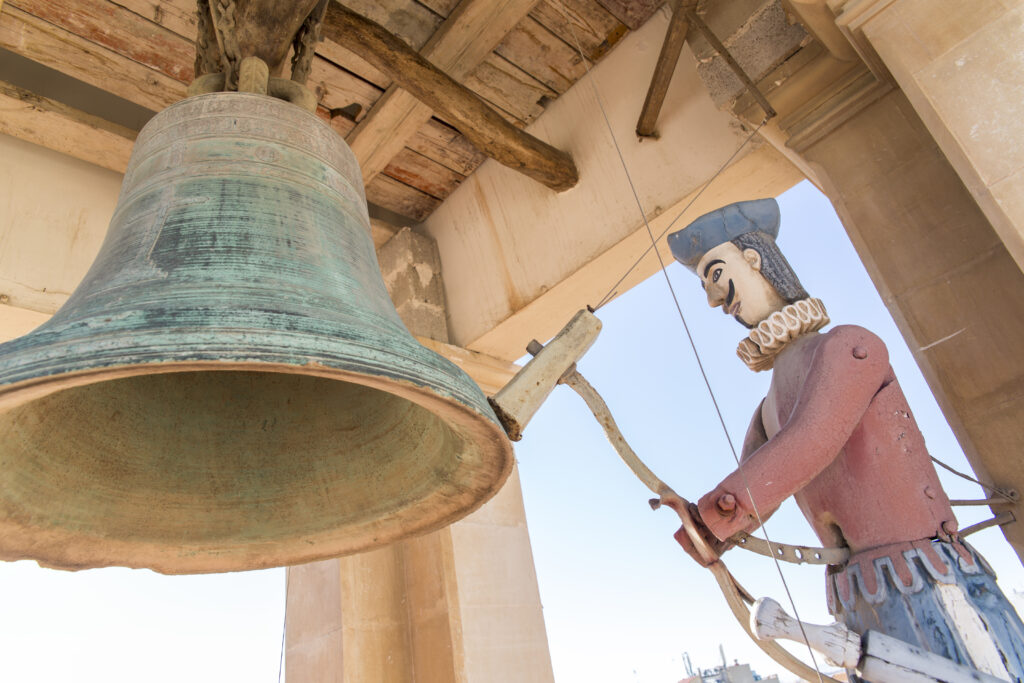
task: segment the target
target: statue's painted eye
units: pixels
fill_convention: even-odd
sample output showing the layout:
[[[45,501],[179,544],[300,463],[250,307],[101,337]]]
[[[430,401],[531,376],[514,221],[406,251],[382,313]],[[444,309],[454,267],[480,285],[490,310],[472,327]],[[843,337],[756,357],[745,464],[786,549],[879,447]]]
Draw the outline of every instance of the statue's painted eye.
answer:
[[[712,277],[712,281],[714,282],[718,282],[722,272],[722,268],[718,268],[713,272]]]

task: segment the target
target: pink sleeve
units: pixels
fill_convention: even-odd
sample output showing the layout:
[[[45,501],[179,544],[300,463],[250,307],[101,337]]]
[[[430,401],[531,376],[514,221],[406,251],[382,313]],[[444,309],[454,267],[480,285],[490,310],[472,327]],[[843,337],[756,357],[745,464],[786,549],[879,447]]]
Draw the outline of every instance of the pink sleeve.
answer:
[[[740,458],[741,462],[746,460],[759,448],[768,440],[765,431],[762,420],[762,412],[764,401],[763,399],[755,411],[749,424],[743,444]]]
[[[789,419],[776,435],[755,451],[714,489],[699,500],[698,507],[702,520],[719,539],[724,540],[741,531],[749,532],[758,526],[755,508],[765,516],[824,470],[839,454],[888,374],[888,354],[883,342],[871,332],[857,326],[840,326],[828,333],[814,354],[809,371]]]

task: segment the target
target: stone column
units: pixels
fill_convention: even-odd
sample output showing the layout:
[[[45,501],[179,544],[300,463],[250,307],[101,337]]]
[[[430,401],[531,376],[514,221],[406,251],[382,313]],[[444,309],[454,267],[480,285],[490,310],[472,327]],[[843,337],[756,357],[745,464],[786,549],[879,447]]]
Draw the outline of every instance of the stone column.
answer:
[[[796,149],[813,168],[915,356],[979,479],[1024,492],[1024,370],[1021,342],[1024,337],[1024,274],[904,94],[894,89],[863,107],[829,132]],[[1024,556],[1024,523],[1017,521],[1002,528],[1019,555]],[[1024,519],[1024,513],[1017,504],[1013,510],[1018,520]]]
[[[1024,127],[1024,49],[1024,3],[1016,0],[878,0],[832,0],[838,12],[837,22],[865,58],[890,72],[1019,266],[1024,267]]]
[[[361,681],[436,683],[466,682],[525,683],[552,681],[553,677],[518,477],[515,470],[502,490],[480,510],[450,527],[367,553],[289,569],[286,662],[289,680],[355,683]],[[413,334],[447,343],[448,337],[439,259],[434,241],[407,228],[398,232],[377,251],[382,273],[397,310]]]

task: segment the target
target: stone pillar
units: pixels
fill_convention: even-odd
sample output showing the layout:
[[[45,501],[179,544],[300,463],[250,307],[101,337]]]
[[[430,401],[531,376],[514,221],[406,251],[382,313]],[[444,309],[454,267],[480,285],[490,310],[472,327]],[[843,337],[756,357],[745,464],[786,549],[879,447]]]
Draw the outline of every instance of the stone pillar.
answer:
[[[518,476],[515,470],[502,490],[477,512],[447,528],[363,554],[290,568],[286,653],[287,676],[294,681],[353,683],[361,681],[435,683],[550,682],[553,678]],[[413,334],[447,343],[448,336],[439,258],[434,240],[405,228],[378,249],[382,275],[400,315]]]
[[[847,0],[829,3],[838,6],[837,22],[867,61],[880,62],[900,87],[1019,266],[1024,268],[1024,127],[1024,49],[1024,3],[1014,0]]]
[[[1021,341],[1024,337],[1024,274],[904,95],[896,89],[867,104],[829,132],[796,149],[812,167],[915,356],[979,479],[1024,492],[1024,371]],[[1010,543],[1024,558],[1024,524],[1019,521],[1002,527]],[[1024,519],[1019,504],[1013,510],[1018,520]]]

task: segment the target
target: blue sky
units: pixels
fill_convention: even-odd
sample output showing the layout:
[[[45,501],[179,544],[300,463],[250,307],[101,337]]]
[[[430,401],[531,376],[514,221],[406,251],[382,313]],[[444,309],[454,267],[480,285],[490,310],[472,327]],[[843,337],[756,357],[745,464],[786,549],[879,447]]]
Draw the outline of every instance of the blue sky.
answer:
[[[723,643],[729,660],[750,661],[761,674],[782,670],[760,653],[734,621],[711,575],[687,557],[671,538],[679,522],[669,510],[651,511],[646,502],[650,494],[618,459],[580,398],[566,387],[559,387],[534,419],[516,449],[556,678],[560,682],[676,681],[683,675],[681,652],[689,652],[694,665],[708,667],[719,663],[718,646]],[[600,338],[577,367],[602,394],[628,441],[649,466],[681,495],[695,501],[736,467],[662,274],[657,274],[597,312],[604,325]],[[826,198],[806,181],[778,198],[783,212],[779,244],[811,295],[823,299],[833,323],[857,323],[878,333],[889,346],[891,361],[933,455],[964,471],[969,466],[900,335]],[[744,331],[734,320],[708,307],[698,280],[675,262],[667,269],[735,444],[739,447],[752,413],[766,391],[770,373],[752,373],[735,357],[735,348]],[[726,555],[726,562],[756,597],[770,595],[792,611],[773,561],[735,549]],[[825,606],[823,568],[784,566],[784,574],[803,620],[830,623]],[[1004,592],[1024,589],[1024,570],[998,530],[992,528],[970,539],[999,571]],[[792,500],[767,523],[769,535],[777,541],[819,545]],[[979,487],[939,472],[951,497],[982,497]],[[988,516],[988,508],[958,508],[961,527]]]
[[[728,611],[713,579],[678,548],[671,536],[679,524],[668,510],[650,511],[649,494],[618,459],[579,397],[560,386],[539,412],[516,447],[556,680],[563,683],[671,682],[683,677],[682,652],[689,652],[695,665],[709,667],[717,662],[720,642],[729,660],[751,661],[762,674],[780,670],[748,641]],[[40,569],[30,562],[0,563],[0,681],[56,681],[226,681],[268,682],[277,681],[285,591],[284,570],[170,578],[141,570],[107,569],[70,573]],[[695,500],[734,468],[734,463],[660,272],[599,311],[604,331],[578,367],[604,397],[630,443],[655,472],[683,495]],[[922,377],[826,199],[805,182],[779,198],[784,218],[779,242],[810,293],[824,300],[834,323],[858,323],[878,333],[889,345],[891,360],[933,454],[957,467],[968,466]],[[751,413],[767,388],[768,375],[750,373],[733,354],[743,330],[731,319],[709,309],[696,279],[675,263],[668,269],[734,441],[740,443]],[[725,556],[730,567],[756,596],[769,595],[789,607],[773,562],[736,549]],[[804,620],[826,622],[823,569],[785,566],[786,580]],[[971,538],[999,572],[1004,591],[1024,590],[1024,570],[997,530],[987,530]],[[768,524],[770,536],[786,542],[814,544],[816,540],[791,501]],[[978,487],[939,472],[952,497],[981,497]],[[961,527],[986,517],[987,509],[960,509]]]

